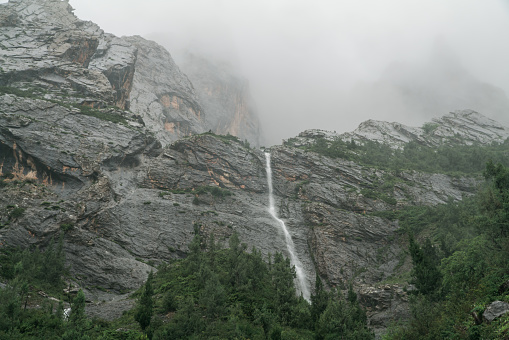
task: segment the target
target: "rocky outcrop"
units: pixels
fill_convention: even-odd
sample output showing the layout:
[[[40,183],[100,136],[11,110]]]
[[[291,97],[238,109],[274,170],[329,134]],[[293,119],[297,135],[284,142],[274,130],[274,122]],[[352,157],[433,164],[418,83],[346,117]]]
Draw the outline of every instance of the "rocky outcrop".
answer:
[[[0,6],[0,25],[3,29],[0,38],[0,85],[20,88],[41,87],[46,90],[48,98],[74,102],[96,108],[112,106],[131,111],[140,116],[140,120],[155,134],[162,144],[166,145],[182,137],[210,130],[220,133],[230,133],[249,140],[255,145],[259,145],[259,124],[250,102],[246,82],[225,74],[211,71],[211,67],[202,67],[198,73],[193,67],[189,69],[199,87],[199,97],[195,92],[193,84],[175,63],[170,54],[161,46],[138,36],[118,38],[101,30],[96,24],[79,20],[73,13],[73,9],[66,1],[52,0],[12,0],[8,3]],[[209,92],[204,86],[211,86],[221,90]],[[208,110],[211,114],[206,118]]]
[[[148,131],[127,114],[123,124],[88,116],[75,108],[41,97],[4,94],[0,102],[0,145],[2,170],[6,183],[0,196],[0,239],[3,244],[26,246],[30,244],[46,245],[52,237],[65,232],[65,248],[68,261],[77,284],[90,287],[97,286],[116,292],[125,292],[136,288],[143,283],[149,270],[158,263],[185,256],[196,226],[206,239],[211,234],[225,246],[232,232],[237,231],[242,241],[261,250],[264,255],[286,250],[284,238],[268,211],[268,196],[264,154],[229,136],[218,136],[208,133],[178,140],[164,148]],[[279,216],[285,221],[312,287],[316,272],[331,286],[343,287],[351,281],[355,287],[375,287],[377,283],[408,269],[405,241],[400,239],[397,223],[370,215],[372,212],[397,209],[402,206],[416,204],[436,204],[468,195],[476,180],[410,171],[399,172],[397,181],[393,181],[394,174],[340,159],[332,159],[291,147],[278,146],[271,149],[275,201]],[[396,302],[376,306],[376,328],[389,323]],[[396,183],[385,193],[394,200],[363,196],[364,189],[373,190],[387,182]],[[9,205],[25,208],[24,214],[13,221],[9,217]],[[396,309],[404,308],[403,299]]]
[[[74,102],[87,104],[94,107],[112,105],[128,110],[129,85],[132,81],[133,71],[118,79],[111,75],[113,69],[133,69],[135,57],[134,49],[107,53],[109,62],[100,62],[101,51],[114,51],[111,35],[106,35],[96,24],[81,21],[73,15],[71,6],[66,1],[48,0],[39,1],[27,0],[11,1],[0,7],[0,16],[8,18],[15,16],[16,20],[10,20],[3,29],[0,39],[2,63],[0,75],[0,84],[4,86],[25,87],[41,87],[50,92],[57,92],[60,96],[75,97]],[[47,96],[58,96],[53,93]],[[128,91],[121,91],[124,87]]]
[[[203,116],[203,110],[198,101],[192,84],[186,75],[182,73],[169,54],[163,47],[154,42],[148,41],[140,37],[128,37],[123,39],[139,49],[138,56],[131,94],[132,100],[132,110],[140,114],[146,124],[156,135],[161,142],[165,145],[179,138],[206,131],[206,123]]]
[[[401,322],[407,320],[409,316],[408,304],[409,292],[416,289],[412,286],[393,284],[386,284],[378,287],[364,285],[360,285],[358,295],[359,301],[366,309],[370,328],[374,329],[377,339],[389,323]]]
[[[483,314],[483,318],[486,322],[490,323],[496,319],[497,318],[509,313],[509,303],[508,303],[501,301],[494,301],[487,306]]]
[[[190,53],[186,53],[181,64],[181,68],[191,80],[195,88],[198,98],[206,113],[205,119],[207,125],[214,133],[223,135],[230,134],[238,137],[242,140],[247,140],[252,146],[257,147],[260,145],[260,125],[256,111],[252,100],[250,96],[248,81],[240,77],[234,75],[230,67],[226,65],[209,61],[204,58]]]
[[[324,138],[329,140],[340,139],[344,141],[351,141],[362,142],[368,140],[390,145],[396,148],[400,148],[408,142],[416,142],[423,145],[434,146],[447,144],[452,145],[465,145],[478,144],[485,145],[493,142],[502,143],[509,137],[509,129],[497,122],[472,110],[458,110],[432,120],[432,122],[426,123],[421,127],[410,127],[399,123],[370,120],[364,122],[354,131],[341,134],[320,130],[306,130],[291,140],[292,144],[298,146],[307,145],[317,138]]]

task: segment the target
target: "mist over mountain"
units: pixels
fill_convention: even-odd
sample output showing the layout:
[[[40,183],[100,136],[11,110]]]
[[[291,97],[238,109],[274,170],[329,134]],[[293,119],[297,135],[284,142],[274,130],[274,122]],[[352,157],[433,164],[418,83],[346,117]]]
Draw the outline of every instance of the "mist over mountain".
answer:
[[[247,79],[268,145],[279,144],[282,139],[291,137],[306,129],[317,128],[344,131],[354,130],[363,120],[374,119],[420,125],[430,118],[458,109],[473,109],[494,119],[505,118],[503,93],[489,95],[490,85],[509,92],[509,71],[506,66],[509,55],[509,11],[507,2],[500,0],[486,2],[453,0],[445,2],[437,0],[415,3],[399,0],[340,2],[322,0],[311,3],[301,0],[243,2],[228,0],[213,2],[202,0],[168,2],[153,0],[144,3],[131,1],[124,2],[91,0],[86,2],[70,0],[79,16],[98,23],[107,31],[120,35],[140,35],[164,45],[173,55],[184,49],[207,59],[231,64],[235,74]],[[459,65],[468,73],[453,81],[450,75]],[[452,63],[448,62],[444,49],[455,55]],[[437,49],[436,40],[441,40],[441,47]],[[117,13],[113,19],[108,13]]]
[[[442,41],[436,41],[429,59],[422,63],[396,62],[391,63],[375,83],[360,83],[352,90],[350,99],[353,105],[357,106],[359,111],[371,112],[375,110],[379,113],[383,112],[387,115],[392,114],[396,121],[403,121],[415,124],[421,123],[432,118],[457,109],[472,109],[501,122],[509,122],[509,99],[504,90],[493,85],[482,81],[473,75],[462,65],[461,58]]]
[[[431,2],[417,6],[397,1],[362,1],[346,5],[324,0],[311,7],[304,1],[246,3],[237,1],[148,2],[102,2],[102,8],[78,2],[108,25],[120,24],[131,36],[116,36],[93,21],[81,20],[67,0],[12,0],[0,4],[0,339],[205,339],[422,339],[506,339],[509,316],[509,126],[489,117],[507,118],[507,99],[502,74],[495,76],[470,59],[451,37],[431,41],[427,29],[449,29],[452,17],[457,37],[473,31],[458,14],[482,17],[488,13],[493,24],[505,17],[499,6],[461,2],[462,8]],[[494,25],[487,25],[467,41],[481,45]],[[151,34],[146,27],[161,29],[164,22],[169,30],[188,27],[180,34]],[[470,53],[479,59],[487,49],[475,49]],[[468,105],[488,112],[461,108]]]

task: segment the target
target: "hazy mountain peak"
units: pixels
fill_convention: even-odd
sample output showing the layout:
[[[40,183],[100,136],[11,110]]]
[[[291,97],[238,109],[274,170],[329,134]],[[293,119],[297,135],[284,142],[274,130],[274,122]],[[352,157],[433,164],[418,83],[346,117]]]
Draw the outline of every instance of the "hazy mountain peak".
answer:
[[[333,132],[321,130],[306,130],[291,141],[296,145],[307,145],[317,138],[324,138],[329,140],[340,139],[347,141],[353,140],[360,142],[369,140],[390,145],[396,148],[400,148],[406,143],[413,141],[429,146],[455,143],[464,144],[489,144],[495,142],[500,143],[509,138],[509,128],[494,120],[472,110],[456,110],[433,120],[420,127],[412,127],[399,123],[374,120],[370,119],[361,123],[358,128],[351,132],[340,134]]]

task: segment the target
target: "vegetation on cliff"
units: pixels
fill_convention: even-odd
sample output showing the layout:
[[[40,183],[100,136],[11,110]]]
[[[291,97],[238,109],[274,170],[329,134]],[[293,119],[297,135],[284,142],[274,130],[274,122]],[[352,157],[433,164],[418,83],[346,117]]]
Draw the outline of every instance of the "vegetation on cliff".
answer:
[[[378,167],[396,171],[407,170],[413,170],[436,173],[460,174],[470,174],[481,173],[489,160],[509,166],[509,138],[502,143],[494,143],[490,145],[473,144],[469,145],[463,145],[458,142],[454,144],[446,144],[434,147],[422,145],[414,141],[405,144],[402,149],[395,149],[388,145],[372,141],[365,141],[361,143],[357,143],[353,140],[349,142],[338,139],[331,141],[318,137],[313,144],[309,145],[304,149],[332,158],[342,158],[370,166]]]
[[[403,228],[410,236],[410,245],[409,250],[413,263],[412,278],[417,290],[411,301],[411,318],[408,324],[396,325],[385,335],[384,339],[507,339],[509,335],[509,313],[490,323],[483,319],[483,313],[490,303],[497,301],[509,302],[509,227],[509,168],[488,161],[484,174],[487,184],[476,196],[470,199],[433,208],[412,208],[413,216],[408,210],[400,221]],[[413,238],[421,240],[423,244],[419,245]]]
[[[190,245],[190,253],[186,259],[161,266],[156,274],[150,274],[146,284],[134,295],[138,297],[138,304],[120,319],[110,323],[104,321],[87,319],[84,314],[85,298],[81,290],[72,302],[70,315],[64,319],[63,303],[54,306],[45,299],[41,308],[30,303],[29,308],[24,307],[29,295],[49,283],[54,283],[53,291],[58,297],[62,287],[61,278],[65,271],[60,242],[55,251],[53,245],[44,252],[15,251],[5,252],[2,258],[2,274],[9,282],[0,292],[0,338],[19,339],[59,338],[70,339],[227,339],[369,339],[375,337],[366,325],[367,318],[364,310],[359,306],[356,295],[351,288],[346,298],[341,291],[325,291],[318,277],[311,304],[296,295],[294,284],[295,272],[288,259],[277,253],[266,261],[255,248],[248,252],[235,233],[230,237],[229,248],[223,249],[211,238],[206,241],[200,236],[197,225],[195,237]],[[28,275],[21,269],[25,257],[32,262],[41,259],[32,276]],[[55,269],[41,279],[37,274],[47,270],[45,263],[55,263]]]

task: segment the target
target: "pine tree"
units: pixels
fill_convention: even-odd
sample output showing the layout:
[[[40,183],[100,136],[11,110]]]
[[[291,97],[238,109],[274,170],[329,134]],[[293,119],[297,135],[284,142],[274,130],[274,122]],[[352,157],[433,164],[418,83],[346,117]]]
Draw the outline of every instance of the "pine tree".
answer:
[[[327,306],[329,298],[329,294],[324,289],[323,284],[320,277],[317,272],[315,283],[315,288],[314,292],[311,296],[311,315],[313,322],[315,325],[320,316],[323,312]]]
[[[142,330],[145,330],[150,324],[153,313],[153,299],[152,297],[154,293],[152,286],[153,278],[153,272],[151,271],[144,286],[143,291],[141,296],[134,316],[135,320],[139,323]]]
[[[425,245],[422,248],[417,244],[412,236],[410,236],[410,240],[409,249],[413,264],[413,268],[411,273],[413,280],[413,282],[420,293],[431,297],[441,285],[442,281],[442,276],[438,266],[439,264],[439,260],[435,250],[432,245],[429,239],[426,239]]]

